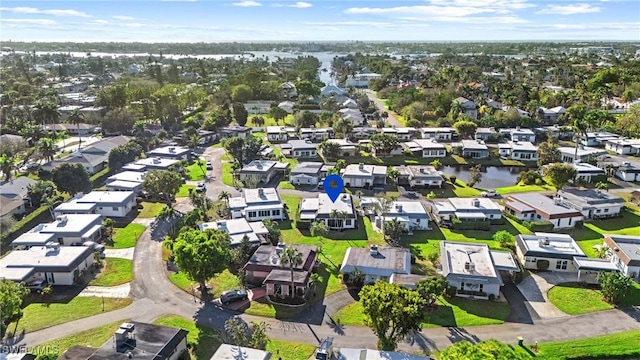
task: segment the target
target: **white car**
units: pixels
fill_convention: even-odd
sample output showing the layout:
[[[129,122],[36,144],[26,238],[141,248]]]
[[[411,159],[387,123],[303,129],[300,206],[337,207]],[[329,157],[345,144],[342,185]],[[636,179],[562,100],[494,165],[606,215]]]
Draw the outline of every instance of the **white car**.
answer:
[[[488,190],[481,192],[481,196],[484,197],[494,197],[498,195],[496,191],[492,189],[488,189]]]

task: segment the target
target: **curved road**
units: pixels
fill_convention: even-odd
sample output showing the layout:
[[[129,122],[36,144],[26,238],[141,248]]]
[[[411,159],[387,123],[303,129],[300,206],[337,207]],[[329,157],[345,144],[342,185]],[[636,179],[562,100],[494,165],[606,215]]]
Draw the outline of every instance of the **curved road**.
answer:
[[[132,304],[126,308],[85,318],[26,334],[16,339],[12,343],[33,346],[109,323],[126,319],[149,322],[165,314],[174,314],[194,319],[200,324],[221,330],[226,319],[236,314],[211,304],[202,304],[193,297],[174,286],[168,279],[162,257],[162,245],[160,241],[152,240],[148,229],[141,237],[135,248],[134,268],[135,278],[131,286]],[[639,329],[640,311],[632,309],[619,311],[614,309],[590,314],[543,320],[535,320],[534,324],[508,323],[498,325],[461,328],[435,328],[425,329],[411,339],[399,344],[399,349],[410,351],[442,349],[454,342],[464,339],[474,341],[492,338],[514,344],[517,336],[524,336],[526,343],[568,340]],[[270,325],[269,336],[275,339],[315,344],[327,336],[333,336],[336,347],[354,347],[375,348],[377,338],[368,327],[340,326],[332,324],[329,316],[352,300],[345,290],[326,298],[323,304],[317,304],[295,319],[288,321],[245,315],[241,316],[247,321],[264,321]],[[221,179],[220,152],[213,148],[206,155],[213,156],[215,180]],[[209,183],[219,191],[228,189],[224,185]],[[210,194],[217,196],[212,187]]]

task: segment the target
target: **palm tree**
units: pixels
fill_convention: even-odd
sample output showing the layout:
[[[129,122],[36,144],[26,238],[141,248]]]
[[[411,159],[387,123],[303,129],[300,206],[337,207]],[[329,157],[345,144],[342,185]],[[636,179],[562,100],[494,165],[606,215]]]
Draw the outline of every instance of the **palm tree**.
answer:
[[[227,204],[228,205],[229,200],[231,196],[228,192],[224,191],[223,191],[218,195],[218,199],[221,200],[225,200],[225,201]]]
[[[309,278],[309,283],[310,288],[312,288],[315,294],[315,292],[316,288],[318,284],[322,282],[322,278],[319,274],[315,273],[312,273]]]
[[[405,229],[405,227],[396,217],[390,221],[384,223],[384,232],[385,236],[391,245],[397,246],[401,238],[402,233]]]
[[[46,205],[48,209],[52,219],[55,219],[54,208],[57,203],[58,203],[58,199],[52,196],[48,197],[44,196],[41,202],[41,205]]]
[[[364,194],[365,193],[361,190],[357,190],[355,193],[356,197],[357,196],[360,200],[361,198]]]
[[[336,209],[332,209],[329,215],[329,218],[333,220],[333,224],[334,226],[329,225],[330,228],[337,228],[337,220],[340,216],[340,211],[339,211]],[[331,224],[331,222],[328,223]]]
[[[1,155],[0,158],[0,171],[4,174],[5,180],[6,181],[10,181],[13,175],[13,172],[16,170],[15,157],[6,153]]]
[[[41,158],[48,161],[53,161],[54,158],[57,151],[57,147],[55,144],[53,139],[49,138],[43,138],[38,141],[37,146],[38,153],[39,153]]]
[[[79,141],[78,147],[78,151],[80,151],[81,147],[81,142],[80,125],[84,120],[84,114],[79,112],[77,109],[75,109],[70,113],[69,118],[70,123],[75,124],[77,128],[77,132]]]
[[[450,111],[451,117],[454,120],[458,118],[459,114],[463,113],[464,109],[462,105],[459,101],[456,100],[452,103]]]
[[[303,260],[302,255],[295,247],[286,247],[280,255],[280,262],[281,264],[289,267],[291,275],[291,298],[296,296],[295,290],[294,273],[294,268],[302,265]]]
[[[575,119],[573,123],[573,128],[576,135],[575,151],[574,158],[574,162],[576,162],[578,158],[578,150],[581,139],[579,137],[584,136],[586,142],[587,136],[587,126],[585,122],[583,120],[579,119]]]

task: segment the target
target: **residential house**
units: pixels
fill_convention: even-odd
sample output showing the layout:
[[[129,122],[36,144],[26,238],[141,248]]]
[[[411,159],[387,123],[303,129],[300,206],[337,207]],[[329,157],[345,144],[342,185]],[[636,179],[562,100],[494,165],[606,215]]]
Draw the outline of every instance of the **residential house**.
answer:
[[[161,147],[151,150],[147,152],[147,158],[155,157],[164,159],[181,160],[188,160],[190,155],[191,150],[189,148],[176,146],[164,146],[166,147]]]
[[[415,128],[409,127],[389,127],[380,129],[379,130],[381,133],[386,134],[395,135],[399,141],[408,141],[415,138],[418,134],[418,132]]]
[[[46,131],[65,132],[68,134],[73,136],[80,135],[82,136],[97,133],[97,125],[82,123],[75,124],[67,123],[61,123],[57,124],[45,125],[43,129]]]
[[[212,143],[217,140],[218,134],[215,132],[202,129],[196,129],[196,134],[199,138],[198,145],[204,146],[204,145]],[[185,143],[189,140],[184,138],[185,132],[187,130],[180,130],[178,133],[179,138],[181,139],[182,143]]]
[[[606,141],[605,146],[606,150],[614,152],[621,155],[634,155],[638,154],[640,147],[640,139],[635,139],[619,138],[615,139]]]
[[[290,100],[294,99],[297,99],[298,95],[296,87],[292,82],[283,82],[279,87],[280,98]]]
[[[276,246],[268,245],[263,245],[259,247],[244,266],[245,276],[245,280],[249,283],[256,285],[265,285],[267,295],[287,296],[291,293],[300,294],[306,294],[309,287],[309,279],[312,272],[317,263],[317,247],[312,245],[288,244],[281,243]],[[286,247],[292,247],[302,254],[302,260],[301,264],[293,267],[293,277],[294,289],[291,289],[292,278],[289,264],[282,264],[280,258]]]
[[[637,282],[640,282],[640,236],[604,234],[604,245],[608,248],[607,255],[608,259],[615,265],[622,274],[630,277]]]
[[[276,188],[259,188],[257,189],[245,189],[240,196],[229,199],[229,206],[231,213],[233,219],[244,217],[249,221],[261,221],[265,219],[278,220],[282,220],[286,218],[286,214],[284,207]]]
[[[534,132],[530,129],[517,127],[513,128],[500,129],[499,132],[505,135],[507,139],[511,140],[515,142],[524,142],[535,143],[536,138]]]
[[[426,279],[428,277],[424,275],[412,274],[403,274],[395,273],[390,276],[389,282],[393,284],[399,284],[409,289],[413,290],[417,290],[416,284],[422,280]]]
[[[342,193],[334,203],[326,193],[319,193],[317,198],[303,198],[299,208],[299,216],[300,220],[311,222],[320,221],[324,222],[329,229],[336,230],[353,229],[357,227],[357,214],[353,202],[352,195]]]
[[[261,244],[266,238],[268,231],[261,221],[249,222],[244,218],[238,218],[236,219],[220,220],[213,222],[207,222],[197,225],[202,232],[209,229],[223,231],[229,234],[232,247],[239,246],[242,242],[245,236],[246,236],[251,244],[257,246]]]
[[[515,109],[519,117],[528,117],[529,115],[530,114],[526,111],[515,107],[509,106],[503,106],[499,109],[506,113],[507,112],[512,109]]]
[[[82,164],[90,175],[92,175],[104,169],[108,163],[108,157],[111,150],[117,146],[125,144],[129,142],[131,138],[124,136],[117,136],[104,139],[94,143],[87,147],[72,153],[60,159],[57,159],[47,163],[42,166],[42,170],[49,172],[62,163],[77,163]]]
[[[98,241],[102,235],[102,223],[103,217],[99,214],[70,214],[66,215],[58,215],[54,222],[41,224],[34,227],[30,232],[37,232],[45,234],[54,234],[54,241],[62,245],[78,245],[88,241]]]
[[[640,181],[640,163],[625,160],[619,165],[616,164],[615,176],[625,181],[634,182]]]
[[[551,198],[539,193],[527,193],[523,194],[514,194],[506,196],[505,212],[517,217],[522,220],[531,222],[538,221],[547,221],[553,224],[554,229],[571,228],[575,227],[576,223],[583,221],[583,215],[578,211],[563,205]]]
[[[595,219],[618,216],[626,200],[607,191],[591,189],[568,188],[563,190],[558,190],[555,199],[556,203],[576,210],[582,213],[583,219]]]
[[[440,262],[442,266],[442,274],[450,286],[456,288],[456,296],[485,299],[490,298],[498,298],[500,294],[500,288],[503,284],[500,271],[519,271],[519,266],[509,252],[490,250],[487,244],[479,244],[445,241],[440,241]]]
[[[281,142],[285,142],[291,139],[296,137],[296,131],[295,127],[273,126],[267,126],[266,129],[267,141],[274,143]]]
[[[426,127],[418,129],[418,130],[421,135],[422,139],[435,139],[438,141],[451,141],[455,133],[455,129],[451,127]]]
[[[341,109],[338,111],[342,119],[345,119],[350,121],[352,125],[356,127],[361,126],[366,124],[366,120],[361,111],[357,109],[356,109],[344,108],[346,109]]]
[[[534,133],[543,133],[547,134],[547,138],[552,136],[557,138],[561,140],[569,140],[573,139],[574,133],[573,128],[569,126],[560,126],[556,124],[552,126],[546,126],[534,129]]]
[[[374,73],[360,73],[348,76],[344,84],[348,87],[363,88],[368,88],[370,81],[380,79],[382,75]]]
[[[345,255],[339,272],[344,275],[345,279],[357,269],[364,275],[364,284],[371,284],[377,281],[389,281],[392,275],[397,274],[411,274],[411,255],[407,249],[402,247],[387,247],[372,245],[368,248],[362,248],[352,247],[348,248]]]
[[[270,352],[263,350],[234,345],[226,344],[221,344],[213,355],[210,360],[271,360],[272,356]]]
[[[99,349],[76,345],[66,350],[58,359],[63,360],[90,360],[113,359],[124,360],[128,359],[145,360],[177,360],[184,357],[187,352],[187,337],[188,331],[179,328],[132,321],[133,322],[122,323],[114,333],[111,339],[103,344]]]
[[[462,150],[461,155],[465,158],[481,159],[489,157],[490,153],[488,148],[482,140],[461,140],[461,142],[459,143],[452,144],[452,147],[461,147]]]
[[[173,166],[179,163],[180,160],[155,157],[146,158],[140,159],[125,165],[122,168],[123,171],[135,171],[142,172],[156,170],[169,170]]]
[[[270,160],[255,160],[243,166],[239,173],[239,178],[241,182],[253,181],[257,184],[267,184],[274,178],[279,175],[284,176],[290,165],[289,163]]]
[[[284,110],[289,114],[291,114],[295,111],[294,110],[295,103],[291,101],[283,101],[278,104],[278,107]]]
[[[413,153],[425,158],[442,158],[447,156],[447,153],[445,145],[437,142],[437,140],[433,139],[414,139],[414,140],[406,142],[402,144],[403,149],[407,149]]]
[[[475,132],[474,139],[477,140],[487,141],[495,139],[497,136],[498,132],[493,128],[492,127],[486,128],[478,127]]]
[[[308,139],[306,140],[289,140],[286,147],[285,146],[281,147],[284,149],[289,148],[289,156],[293,158],[314,158],[318,156],[317,151],[317,145],[313,143]]]
[[[573,166],[576,170],[577,174],[573,183],[578,182],[591,183],[604,180],[606,181],[606,172],[602,168],[592,165],[588,163],[574,163]]]
[[[366,213],[369,212],[375,215],[373,222],[378,229],[384,230],[384,223],[396,220],[403,224],[405,230],[410,232],[416,230],[430,230],[429,221],[430,217],[423,204],[419,201],[395,201],[391,202],[386,210],[381,210],[379,204],[379,199],[372,197],[363,197],[361,200],[361,206]]]
[[[561,154],[561,161],[566,163],[585,162],[593,158],[594,160],[607,154],[606,150],[587,147],[580,145],[577,150],[577,158],[576,155],[576,147],[558,147]]]
[[[324,97],[330,97],[343,96],[347,94],[346,90],[340,88],[334,85],[327,85],[323,87],[322,87],[320,91],[321,96]]]
[[[462,108],[462,114],[463,114],[476,121],[478,114],[477,106],[474,102],[463,97],[458,97],[452,102],[459,102]]]
[[[58,244],[50,243],[45,246],[34,246],[24,250],[15,250],[10,252],[5,256],[0,259],[0,277],[17,282],[27,282],[40,279],[46,280],[50,285],[72,285],[78,282],[78,280],[93,264],[93,251],[90,247],[82,246],[61,246]]]
[[[55,242],[55,234],[49,233],[44,233],[28,231],[19,236],[14,240],[10,244],[12,249],[27,249],[35,246],[42,247],[51,242]]]
[[[515,160],[530,161],[538,161],[538,147],[534,145],[530,142],[516,141],[509,141],[504,144],[498,144],[499,152],[500,156],[503,157]]]
[[[138,184],[141,186],[146,176],[147,172],[131,171],[123,171],[110,176],[106,180],[106,186],[108,187],[114,184],[122,189],[127,189],[135,186],[132,184]]]
[[[361,349],[340,347],[336,360],[430,360],[431,358],[427,356],[418,355],[389,351],[381,351],[369,349]]]
[[[366,165],[361,163],[359,164],[349,164],[346,168],[341,171],[343,181],[346,187],[362,188],[366,188],[386,185],[387,171],[387,167],[378,165]]]
[[[339,157],[344,158],[356,156],[357,150],[357,145],[353,143],[347,139],[330,139],[326,141],[329,142],[334,143],[339,146]]]
[[[489,198],[449,198],[443,201],[433,201],[431,211],[436,221],[441,224],[451,224],[454,218],[462,221],[489,221],[498,220],[502,218],[501,208]]]
[[[556,123],[561,116],[566,112],[565,108],[561,106],[550,108],[539,107],[538,114],[544,124],[552,124]]]
[[[11,216],[15,216],[23,214],[26,212],[26,207],[31,203],[28,194],[28,188],[35,185],[36,181],[26,176],[22,176],[11,180],[0,183],[0,217]]]
[[[397,181],[399,185],[408,185],[412,188],[417,187],[441,187],[444,180],[440,173],[433,166],[423,165],[403,165],[394,167],[394,169],[398,170],[399,174]]]
[[[377,129],[373,127],[355,127],[349,132],[348,137],[356,140],[369,139],[373,134],[377,133]]]
[[[244,105],[244,106],[246,110],[249,114],[265,114],[269,113],[271,106],[271,101],[270,101],[248,100]]]
[[[55,216],[77,214],[99,214],[105,217],[125,217],[136,207],[136,194],[132,191],[93,191],[87,194],[78,194],[68,201],[57,206],[54,211]]]
[[[586,137],[582,134],[576,133],[572,141],[577,142],[581,145],[590,147],[599,146],[604,146],[608,142],[617,140],[621,137],[619,135],[609,132],[601,131],[596,132],[587,132]]]
[[[350,98],[349,98],[342,102],[341,106],[342,108],[355,109],[359,109],[359,107],[356,101]]]
[[[324,164],[320,162],[300,162],[289,174],[289,182],[295,185],[317,185],[322,177],[322,169]]]
[[[321,142],[329,139],[334,136],[334,130],[331,128],[318,128],[313,127],[309,128],[300,128],[300,139],[305,140],[309,140],[313,142]]]
[[[232,126],[228,126],[220,128],[218,132],[219,137],[222,138],[238,137],[245,138],[252,134],[252,129],[249,127],[235,125]]]

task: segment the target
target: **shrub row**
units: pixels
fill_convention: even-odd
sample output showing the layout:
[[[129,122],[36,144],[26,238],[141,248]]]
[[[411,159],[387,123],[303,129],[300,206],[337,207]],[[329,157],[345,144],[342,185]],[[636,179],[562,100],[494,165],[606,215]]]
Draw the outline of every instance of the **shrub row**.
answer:
[[[504,216],[522,225],[526,228],[533,232],[540,232],[551,231],[554,229],[554,225],[548,221],[536,221],[528,222],[530,221],[525,221],[512,214],[505,211]]]

